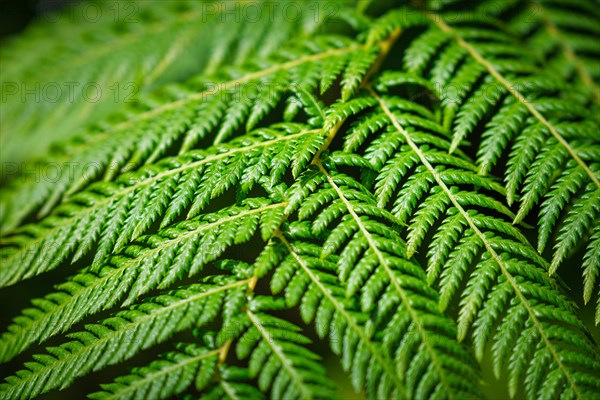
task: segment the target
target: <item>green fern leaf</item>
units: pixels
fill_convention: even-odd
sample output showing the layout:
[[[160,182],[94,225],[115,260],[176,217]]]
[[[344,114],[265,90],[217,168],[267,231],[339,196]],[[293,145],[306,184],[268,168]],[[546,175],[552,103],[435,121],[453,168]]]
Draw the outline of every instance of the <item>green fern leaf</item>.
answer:
[[[101,385],[103,390],[89,395],[89,398],[98,400],[134,398],[138,399],[149,398],[164,399],[180,393],[187,389],[192,383],[196,382],[195,389],[200,390],[214,373],[218,356],[218,351],[204,349],[194,344],[186,344],[180,343],[176,345],[177,350],[163,355],[157,360],[144,367],[133,369],[131,374],[116,379],[114,383]]]
[[[556,238],[550,272],[554,273],[574,247],[577,240],[584,239],[593,219],[585,218],[586,224],[577,227],[578,233],[568,239],[555,228],[560,215],[576,205],[580,196],[589,197],[600,185],[594,159],[587,154],[585,148],[597,146],[597,134],[588,135],[586,127],[589,123],[596,125],[592,129],[597,133],[598,127],[584,105],[586,100],[571,99],[569,87],[565,80],[553,78],[548,71],[538,68],[538,59],[525,50],[509,36],[496,31],[487,17],[476,12],[474,21],[467,21],[458,13],[449,24],[442,15],[428,14],[431,25],[422,36],[436,36],[432,31],[446,33],[466,53],[464,66],[442,77],[447,84],[438,94],[444,113],[444,126],[453,126],[454,136],[450,151],[457,149],[466,138],[480,135],[479,156],[479,172],[486,174],[503,164],[505,154],[509,154],[504,176],[506,184],[508,204],[518,201],[519,209],[513,222],[520,223],[526,219],[534,207],[540,204],[549,214],[541,214],[537,222],[539,227],[538,248],[542,252],[549,241]],[[564,187],[559,198],[551,188],[557,178],[574,173],[578,167],[586,174],[576,183],[587,188],[583,194],[567,195]],[[446,93],[450,88],[459,87],[458,94],[450,100]],[[580,123],[573,120],[581,120],[581,134],[571,128]],[[430,72],[424,69],[419,73],[426,77]],[[565,122],[570,128],[558,128]],[[571,187],[575,190],[575,183],[571,181]],[[557,28],[551,24],[549,30]]]
[[[262,199],[244,202],[242,207],[234,207],[175,225],[156,234],[143,237],[120,253],[111,257],[108,263],[100,268],[88,268],[56,287],[56,291],[33,301],[33,308],[26,309],[2,335],[0,343],[0,360],[7,361],[36,341],[44,340],[67,329],[87,315],[112,306],[117,302],[129,304],[142,295],[158,287],[165,288],[185,274],[192,276],[198,274],[206,264],[217,259],[231,245],[244,243],[250,239],[260,224],[262,230],[269,232],[273,223],[260,216],[270,210],[283,209],[283,203],[269,204]]]
[[[440,217],[443,205],[429,206],[437,204],[440,191],[444,194],[465,222],[448,232],[452,236],[444,241],[451,247],[441,251],[447,254],[440,281],[440,305],[444,310],[455,295],[470,265],[476,264],[473,274],[467,281],[467,290],[463,293],[458,321],[458,337],[463,338],[470,329],[471,323],[476,322],[473,337],[477,356],[480,360],[484,354],[485,346],[500,313],[505,306],[507,296],[515,296],[520,300],[507,308],[522,307],[528,312],[523,313],[524,317],[537,332],[541,349],[530,356],[535,357],[547,351],[557,363],[557,369],[539,366],[536,373],[551,374],[555,387],[547,395],[551,396],[562,390],[578,395],[594,391],[595,383],[591,385],[591,369],[579,381],[577,370],[583,367],[576,358],[570,359],[572,366],[565,365],[555,357],[558,351],[569,354],[570,350],[559,341],[551,341],[538,316],[532,313],[530,303],[539,304],[541,299],[557,299],[545,307],[544,318],[551,316],[562,323],[571,324],[571,329],[550,328],[559,338],[578,337],[578,347],[582,355],[593,350],[580,332],[585,332],[584,326],[573,317],[573,308],[565,298],[561,300],[555,287],[547,282],[543,272],[548,266],[544,259],[537,254],[520,233],[509,239],[502,236],[517,231],[506,222],[500,230],[502,237],[494,233],[498,221],[476,211],[467,209],[473,206],[501,210],[496,201],[482,194],[461,193],[457,184],[473,183],[490,191],[495,185],[484,182],[485,178],[480,176],[471,181],[463,181],[465,174],[448,174],[449,169],[434,167],[426,156],[428,148],[423,149],[412,138],[412,130],[408,130],[400,124],[408,120],[398,118],[381,97],[371,90],[372,96],[378,100],[380,108],[388,115],[391,124],[399,134],[394,139],[409,144],[403,148],[387,138],[388,157],[392,157],[394,151],[413,151],[429,173],[430,179],[424,178],[419,181],[414,173],[406,184],[414,180],[415,191],[405,186],[412,199],[406,200],[400,191],[398,198],[403,199],[393,211],[402,220],[412,214],[423,195],[429,198],[421,204],[421,212],[415,214],[416,222],[408,224],[413,230],[416,224],[427,224],[424,230]],[[506,366],[503,354],[508,354],[513,342],[508,345],[500,341],[508,336],[506,332],[498,331],[495,344],[496,371],[500,371]],[[533,383],[523,377],[525,365],[510,372],[517,375],[517,381],[525,381],[527,391],[533,396],[541,390],[539,383]],[[502,291],[486,292],[495,285],[501,285]],[[437,184],[441,190],[430,190],[431,184]],[[432,138],[430,143],[435,145],[442,140]],[[568,382],[568,387],[563,387],[557,382]],[[480,263],[475,257],[484,252]],[[504,210],[508,217],[512,217],[510,210]],[[457,245],[455,241],[461,236],[461,243]],[[546,282],[546,287],[539,287],[541,282]],[[497,192],[502,193],[502,189],[495,186]],[[414,229],[411,237],[415,243]],[[517,387],[513,384],[511,394]],[[470,228],[463,231],[463,226]]]
[[[297,131],[297,126],[287,126],[288,132],[268,129],[258,131],[256,135],[242,137],[229,144],[212,147],[207,151],[195,151],[176,158],[163,160],[160,164],[148,166],[136,173],[124,176],[114,183],[99,183],[91,186],[89,190],[73,197],[71,201],[61,206],[49,217],[43,230],[25,227],[18,235],[4,239],[5,250],[3,259],[1,283],[5,285],[53,269],[72,253],[74,262],[86,254],[95,243],[101,243],[95,254],[94,266],[98,266],[111,252],[117,252],[126,244],[140,236],[155,222],[165,215],[161,223],[163,227],[169,224],[191,205],[187,217],[194,217],[207,205],[208,201],[219,196],[243,178],[246,185],[251,185],[269,171],[268,163],[279,153],[282,146],[288,142],[288,157],[279,161],[278,168],[284,168],[292,163],[295,170],[301,168],[318,148],[322,139],[317,131]],[[255,174],[253,182],[242,172],[254,166],[260,168],[261,175]],[[292,161],[291,152],[295,152],[300,155]],[[183,182],[182,186],[177,187],[179,182]]]
[[[391,222],[396,219],[386,211],[378,207],[374,197],[365,196],[365,188],[347,176],[329,173],[324,165],[319,163],[318,167],[323,177],[311,175],[315,183],[302,182],[320,197],[320,184],[333,189],[335,197],[319,201],[322,209],[317,216],[303,208],[311,204],[310,194],[298,210],[298,214],[313,220],[311,231],[319,237],[335,221],[341,217],[341,223],[332,228],[323,244],[322,257],[339,252],[339,275],[342,282],[346,282],[346,297],[360,296],[362,312],[375,312],[383,316],[391,309],[399,308],[390,325],[382,327],[384,336],[384,346],[395,359],[400,374],[424,374],[423,386],[407,385],[406,390],[409,397],[426,397],[434,394],[435,390],[471,396],[476,394],[467,390],[470,385],[466,382],[475,380],[475,375],[468,367],[462,368],[450,358],[440,355],[444,353],[468,355],[459,347],[454,347],[451,340],[445,340],[438,335],[433,342],[431,330],[435,326],[446,326],[450,321],[443,322],[443,317],[429,314],[438,308],[424,284],[424,277],[419,267],[406,260],[406,250],[395,241],[393,231],[385,224],[375,222],[379,218],[386,219]],[[398,342],[412,333],[422,349],[413,355],[417,359],[427,359],[432,364],[427,371],[409,361],[406,352]],[[410,299],[418,292],[425,297]],[[450,327],[446,339],[450,339],[453,334]],[[384,310],[377,307],[379,303],[386,305]],[[414,303],[420,304],[419,308],[412,308]]]
[[[233,68],[219,80],[209,77],[197,77],[184,86],[178,85],[164,89],[157,95],[143,99],[122,113],[119,120],[93,128],[79,137],[62,145],[70,150],[44,161],[45,164],[58,165],[62,171],[68,171],[52,181],[35,182],[35,176],[25,176],[20,179],[12,179],[16,187],[4,193],[0,218],[9,229],[41,206],[40,214],[44,215],[62,198],[73,194],[103,174],[109,177],[151,162],[164,155],[177,140],[184,136],[184,150],[196,145],[196,141],[214,132],[213,144],[225,140],[246,123],[252,102],[258,104],[271,95],[267,92],[248,98],[249,102],[240,101],[249,91],[257,88],[263,78],[274,77],[280,78],[276,85],[286,88],[287,84],[278,73],[286,72],[288,77],[294,74],[294,81],[305,81],[309,72],[301,66],[324,59],[354,52],[354,58],[363,55],[351,42],[341,40],[336,41],[325,38],[300,48],[297,53],[284,53],[274,61],[250,72],[242,68]],[[167,130],[163,130],[163,118],[171,121]],[[209,112],[208,120],[195,116]],[[229,108],[230,113],[223,113],[224,108]]]
[[[285,302],[269,298],[256,298],[249,304],[249,308],[245,313],[245,318],[238,320],[243,326],[240,339],[236,348],[237,355],[243,359],[249,357],[249,376],[257,378],[259,388],[264,391],[270,388],[273,398],[328,398],[335,397],[334,388],[327,379],[325,371],[319,360],[318,356],[303,347],[310,343],[309,339],[302,335],[300,329],[287,321],[274,317],[266,312],[285,308]]]
[[[219,371],[219,382],[204,393],[203,398],[214,400],[240,400],[245,399],[256,400],[260,400],[265,398],[263,394],[253,385],[248,370],[244,368],[229,366],[226,367],[222,366]]]
[[[168,339],[174,333],[195,326],[200,326],[209,322],[216,317],[226,298],[227,292],[243,289],[248,285],[248,280],[233,280],[225,278],[216,280],[214,285],[207,284],[188,287],[159,296],[117,314],[96,324],[87,325],[84,331],[73,333],[68,336],[71,340],[58,347],[50,347],[47,354],[35,356],[34,361],[26,364],[27,369],[19,372],[14,376],[7,378],[7,383],[2,385],[3,395],[7,397],[33,397],[54,388],[63,388],[77,377],[123,360],[129,358],[139,350]]]

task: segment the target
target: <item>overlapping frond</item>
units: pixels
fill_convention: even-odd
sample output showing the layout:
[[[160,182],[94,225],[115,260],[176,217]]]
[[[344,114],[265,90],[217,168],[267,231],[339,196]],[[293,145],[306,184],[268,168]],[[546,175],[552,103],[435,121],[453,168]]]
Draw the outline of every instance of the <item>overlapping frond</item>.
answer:
[[[257,379],[259,389],[265,392],[270,390],[271,398],[300,399],[318,398],[325,399],[335,398],[335,387],[328,378],[319,356],[304,347],[311,342],[307,337],[303,335],[300,328],[289,322],[270,314],[275,311],[287,308],[284,299],[280,298],[276,299],[268,297],[256,297],[249,302],[248,307],[239,317],[231,320],[241,336],[237,342],[236,349],[236,355],[241,359],[248,359],[248,369],[250,376]]]
[[[94,266],[99,266],[109,254],[117,252],[130,242],[146,232],[154,223],[164,228],[180,217],[192,218],[200,214],[210,200],[218,197],[232,187],[236,187],[240,198],[244,198],[257,182],[268,176],[270,180],[264,185],[275,186],[281,179],[290,164],[294,171],[302,168],[319,147],[323,139],[320,131],[293,124],[283,124],[272,128],[260,129],[254,133],[204,150],[191,151],[179,157],[167,158],[156,164],[149,165],[133,173],[126,174],[114,181],[96,183],[58,207],[41,223],[25,225],[12,235],[2,239],[3,252],[0,284],[7,285],[54,268],[66,259],[77,261],[95,247]]]
[[[19,163],[44,154],[53,142],[61,142],[79,132],[86,122],[103,117],[106,113],[145,99],[143,92],[157,85],[181,80],[201,72],[212,73],[224,65],[239,65],[249,60],[270,54],[292,37],[308,35],[331,22],[326,18],[313,18],[325,12],[323,5],[316,1],[297,3],[294,18],[289,18],[283,3],[248,5],[241,1],[200,2],[187,0],[151,5],[143,1],[124,4],[110,0],[72,6],[58,14],[41,14],[41,23],[17,38],[3,50],[3,66],[2,86],[5,93],[1,123],[3,133],[1,150],[3,161]],[[50,28],[55,41],[48,42],[47,32]],[[251,12],[253,19],[245,18]]]
[[[459,297],[458,336],[461,340],[471,331],[477,357],[481,360],[491,339],[495,370],[498,375],[508,366],[511,395],[515,394],[519,384],[524,383],[528,397],[566,395],[584,398],[596,392],[600,384],[594,372],[598,361],[597,350],[587,339],[585,326],[577,319],[573,306],[547,274],[548,264],[510,222],[515,215],[497,198],[504,193],[503,187],[490,178],[476,173],[476,166],[463,157],[448,154],[451,145],[440,124],[435,130],[424,127],[414,112],[405,112],[406,107],[396,107],[394,100],[370,90],[377,104],[373,111],[363,110],[364,118],[376,118],[377,113],[388,116],[388,124],[375,128],[365,150],[365,157],[378,172],[373,189],[381,207],[389,209],[400,222],[407,224],[406,233],[411,254],[424,252],[421,247],[426,236],[431,241],[427,257],[429,283],[439,288],[441,309],[445,309]],[[399,82],[395,74],[383,77],[378,88],[388,91]],[[529,353],[522,353],[527,344]]]
[[[228,297],[234,298],[245,295],[248,279],[235,280],[230,277],[215,277],[214,282],[194,285],[179,289],[150,299],[95,324],[86,325],[85,330],[67,335],[72,340],[57,347],[49,347],[46,354],[35,356],[34,361],[26,364],[26,368],[7,378],[1,389],[4,398],[31,398],[54,388],[63,388],[70,384],[75,378],[109,365],[125,360],[140,350],[166,340],[176,332],[205,324],[216,318]]]
[[[101,385],[103,390],[89,395],[90,399],[102,400],[113,399],[167,399],[184,391],[193,384],[196,390],[202,390],[207,384],[216,371],[219,351],[203,348],[193,343],[177,343],[175,351],[169,352],[162,355],[156,360],[146,366],[133,369],[130,374],[116,378],[114,383]]]
[[[151,235],[144,236],[114,255],[98,268],[87,268],[55,287],[55,291],[42,298],[33,300],[32,307],[24,310],[0,337],[0,361],[7,361],[37,341],[43,341],[69,328],[84,317],[124,301],[126,305],[153,289],[168,287],[182,277],[198,275],[206,264],[217,259],[231,246],[249,241],[258,229],[267,237],[271,234],[273,224],[278,222],[286,203],[270,203],[267,199],[246,199],[240,206],[234,206],[179,223]]]
[[[423,11],[423,24],[428,28],[411,43],[405,55],[406,69],[425,80],[424,89],[435,93],[441,102],[443,114],[441,125],[448,128],[453,135],[449,152],[475,145],[478,157],[478,173],[500,175],[504,180],[508,204],[518,203],[519,207],[513,222],[532,221],[538,225],[537,248],[541,255],[547,248],[552,248],[553,257],[549,269],[551,274],[557,270],[574,250],[576,242],[587,242],[600,207],[600,171],[598,163],[600,152],[600,126],[596,117],[598,106],[586,98],[580,99],[572,89],[568,79],[557,78],[553,69],[545,68],[543,61],[508,33],[498,30],[493,13],[489,16],[481,14],[492,7],[482,6],[467,16],[460,13],[438,14]],[[418,65],[408,60],[411,54],[423,47],[439,49],[438,57],[433,50],[424,52]],[[519,7],[514,2],[507,2],[501,7]],[[573,216],[583,209],[585,217],[580,219]],[[531,215],[535,208],[540,210],[538,216]]]
[[[468,361],[469,353],[454,341],[455,331],[452,322],[438,311],[436,293],[427,287],[422,269],[416,264],[407,260],[406,249],[392,227],[397,221],[387,210],[378,207],[375,198],[359,183],[347,175],[328,171],[326,166],[318,161],[318,168],[300,179],[290,190],[287,212],[296,211],[300,220],[309,220],[311,233],[317,237],[324,235],[322,257],[332,254],[339,254],[337,271],[341,281],[346,285],[345,296],[351,298],[359,295],[361,311],[371,313],[374,317],[374,329],[381,332],[382,345],[386,355],[395,360],[397,376],[420,376],[415,381],[405,382],[405,396],[422,398],[427,397],[446,396],[451,398],[476,397],[478,393],[471,383],[478,378]],[[376,392],[379,397],[389,397],[389,392]],[[305,311],[314,315],[316,310]]]
[[[61,143],[57,153],[45,158],[36,168],[37,174],[29,174],[25,171],[13,179],[8,187],[1,192],[0,219],[5,227],[4,233],[35,211],[44,216],[60,200],[99,179],[110,180],[122,173],[156,161],[170,152],[185,152],[204,140],[216,144],[252,129],[279,105],[285,105],[284,118],[291,121],[302,108],[302,96],[295,96],[299,91],[311,92],[320,85],[320,80],[339,72],[349,84],[347,91],[351,93],[353,83],[364,71],[354,65],[364,57],[365,48],[343,36],[325,36],[296,45],[262,61],[258,60],[241,67],[229,67],[212,76],[198,76],[183,84],[168,85],[148,96],[141,96],[137,103],[125,107],[122,111],[71,140]],[[348,64],[346,71],[335,68],[321,69],[319,63],[330,60]],[[49,167],[53,174],[49,178],[43,175]]]
[[[598,8],[586,1],[577,1],[551,0],[526,2],[510,1],[499,2],[485,1],[477,6],[477,12],[489,20],[493,20],[497,23],[504,21],[503,27],[516,36],[525,39],[528,50],[540,57],[545,64],[545,68],[567,80],[572,81],[578,85],[578,90],[589,95],[596,103],[600,102],[600,93],[597,83],[600,79],[600,72],[594,66],[595,60],[600,54],[600,47],[598,43],[600,32],[597,21],[600,16]]]
[[[271,283],[271,288],[274,293],[284,292],[287,304],[291,307],[300,307],[301,318],[307,323],[313,323],[320,338],[328,338],[333,352],[341,358],[342,367],[349,372],[353,386],[358,390],[365,388],[372,398],[387,396],[405,398],[406,393],[403,381],[393,366],[392,357],[386,353],[380,339],[374,337],[374,330],[370,323],[368,314],[361,311],[355,299],[347,298],[336,273],[336,263],[320,257],[322,248],[309,242],[310,229],[304,224],[290,224],[289,239],[281,234],[267,247],[257,262],[257,269],[266,272],[276,267]]]

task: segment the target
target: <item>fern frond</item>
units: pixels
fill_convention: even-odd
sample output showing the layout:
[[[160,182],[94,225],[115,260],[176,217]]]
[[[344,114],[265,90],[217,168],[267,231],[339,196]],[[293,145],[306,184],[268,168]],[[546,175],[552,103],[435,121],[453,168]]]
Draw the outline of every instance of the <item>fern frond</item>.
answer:
[[[239,358],[244,359],[248,358],[250,377],[257,377],[259,390],[270,391],[272,398],[306,399],[313,398],[335,398],[335,388],[328,379],[319,357],[305,347],[311,341],[301,333],[300,328],[282,319],[272,316],[270,312],[287,308],[284,300],[265,297],[257,297],[250,301],[244,316],[234,320],[241,325],[241,335],[236,347],[236,353]]]
[[[573,235],[561,235],[557,225],[563,214],[568,214],[582,198],[590,199],[592,210],[600,206],[593,193],[600,188],[596,154],[593,149],[597,148],[600,127],[583,102],[570,97],[571,90],[564,80],[553,78],[548,71],[538,67],[539,62],[513,38],[501,32],[482,15],[478,21],[476,12],[475,21],[466,21],[458,12],[452,26],[445,22],[445,15],[427,13],[431,25],[422,36],[446,35],[465,53],[463,65],[457,69],[453,65],[442,78],[447,86],[436,89],[443,111],[442,126],[452,126],[453,137],[450,152],[462,146],[465,138],[478,144],[478,170],[485,175],[499,167],[503,167],[509,205],[518,200],[519,208],[513,223],[520,223],[526,219],[534,208],[540,206],[543,210],[536,221],[539,227],[538,250],[543,252],[548,243],[553,241],[554,254],[549,273],[554,273],[573,250],[577,241],[585,239],[595,217],[594,210],[577,228]],[[419,71],[424,77],[443,76],[432,68]],[[459,95],[447,96],[453,87],[459,87]],[[442,57],[437,61],[430,61],[430,65],[440,65]],[[507,10],[516,5],[506,3]],[[421,84],[428,89],[431,84]]]
[[[267,254],[278,254],[278,258],[264,257],[269,260],[270,267],[276,267],[278,272],[272,277],[271,284],[272,292],[277,293],[285,289],[285,297],[289,306],[300,306],[300,313],[306,323],[314,323],[318,334],[322,338],[329,337],[330,345],[334,353],[341,357],[342,368],[351,373],[351,381],[356,390],[366,388],[372,397],[406,397],[404,384],[392,364],[392,358],[383,351],[381,341],[375,338],[373,329],[368,323],[368,315],[360,311],[355,301],[347,298],[336,275],[336,264],[320,258],[321,248],[299,240],[294,240],[292,244],[283,234],[279,234],[276,241],[267,248]],[[289,233],[301,239],[303,234],[310,237],[310,228],[303,226],[296,227],[292,225]],[[262,266],[263,270],[268,270],[268,266]]]
[[[588,399],[600,392],[600,351],[586,324],[594,302],[596,324],[600,323],[600,133],[597,67],[598,12],[588,0],[485,1],[435,0],[428,2],[361,1],[299,2],[183,1],[151,7],[140,3],[137,27],[111,20],[109,11],[93,29],[84,19],[56,24],[58,43],[41,23],[2,49],[3,111],[0,124],[11,129],[0,138],[2,155],[9,153],[11,162],[32,154],[14,172],[11,164],[0,178],[0,288],[7,293],[34,288],[43,294],[17,315],[0,337],[0,361],[10,374],[0,386],[0,398],[34,398],[56,389],[68,398],[84,374],[106,382],[90,398],[312,399],[346,397],[345,382],[367,398],[433,399],[481,398],[496,389],[480,378],[490,367],[512,397]],[[77,97],[71,105],[63,95],[56,104],[3,100],[7,78],[19,82],[132,80],[143,91],[132,104],[101,101],[93,107]],[[339,359],[343,373],[330,374],[331,357]],[[571,297],[581,292],[586,306],[580,311]],[[55,180],[40,175],[50,169],[60,172]],[[320,340],[315,342],[305,327],[310,325]],[[321,341],[332,349],[318,356]],[[15,357],[30,359],[14,368]],[[104,12],[116,4],[99,5]]]
[[[116,378],[114,383],[101,385],[103,390],[87,395],[91,399],[101,400],[116,399],[165,399],[181,393],[194,383],[196,390],[201,390],[209,382],[208,378],[212,376],[217,368],[217,363],[219,350],[209,350],[192,343],[179,343],[174,346],[178,350],[161,355],[159,359],[144,367],[134,368],[129,375]]]
[[[296,171],[308,162],[310,155],[315,153],[323,139],[319,130],[302,130],[301,126],[286,124],[276,129],[261,129],[254,134],[239,138],[229,143],[212,147],[204,151],[200,150],[189,152],[182,156],[166,159],[155,165],[148,166],[135,173],[128,174],[111,183],[105,182],[94,184],[87,190],[74,196],[43,220],[43,225],[35,224],[23,227],[17,233],[2,240],[3,249],[1,285],[7,285],[52,269],[68,258],[76,262],[98,243],[93,265],[98,267],[111,252],[115,253],[147,231],[153,223],[160,222],[161,227],[167,226],[187,210],[187,218],[195,218],[206,206],[210,200],[218,197],[243,179],[242,193],[248,192],[263,176],[271,176],[271,185],[276,185],[289,165]]]
[[[104,1],[97,4],[74,5],[62,13],[44,16],[42,23],[14,41],[3,53],[3,87],[17,92],[3,100],[2,127],[2,158],[6,161],[17,162],[30,161],[32,156],[43,154],[53,142],[72,135],[84,127],[82,115],[92,118],[100,118],[124,105],[135,102],[145,91],[158,83],[175,82],[201,72],[210,74],[226,63],[238,65],[257,57],[264,57],[274,52],[291,37],[308,35],[322,28],[327,29],[328,18],[311,18],[322,6],[313,1],[297,3],[298,18],[287,18],[283,4],[256,5],[256,18],[250,21],[244,18],[227,16],[228,11],[245,12],[243,2],[220,1],[207,4],[184,0],[176,4],[161,4],[153,7],[142,1],[124,4],[114,1]],[[36,95],[36,101],[23,101],[34,88],[45,95]],[[52,37],[40,33],[52,28]],[[63,29],[53,29],[58,21]],[[39,65],[46,66],[41,71]]]
[[[298,215],[311,221],[312,232],[318,237],[326,232],[328,237],[324,240],[322,257],[339,252],[338,275],[345,284],[347,297],[360,296],[361,311],[376,313],[376,320],[387,318],[393,310],[390,324],[382,324],[384,347],[396,361],[397,373],[422,376],[421,385],[406,384],[407,397],[429,397],[441,392],[451,396],[477,396],[472,384],[477,378],[473,370],[464,361],[470,354],[453,342],[454,332],[450,320],[437,313],[437,300],[434,293],[426,286],[424,276],[420,268],[406,259],[406,249],[398,243],[399,238],[390,227],[397,220],[384,209],[379,208],[374,197],[365,194],[366,189],[347,175],[330,173],[322,163],[316,162],[320,173],[309,175],[310,182],[300,179],[300,188],[309,187],[308,197],[293,195],[297,188],[292,187],[287,212],[297,209]],[[420,360],[418,364],[411,363],[410,358]],[[312,203],[319,204],[319,212],[313,207]],[[331,193],[335,196],[323,197],[323,193]],[[377,222],[382,218],[386,223]],[[302,206],[297,203],[301,198]]]
[[[221,365],[219,369],[219,378],[218,382],[207,389],[203,394],[203,398],[207,400],[260,400],[265,399],[264,394],[254,386],[247,368],[242,368],[234,366],[225,366]]]
[[[582,92],[588,93],[597,104],[600,100],[600,93],[597,83],[600,77],[598,71],[591,67],[588,60],[599,53],[600,49],[597,45],[597,38],[600,33],[596,21],[600,16],[596,7],[585,1],[572,2],[562,1],[533,1],[528,3],[510,2],[497,3],[483,2],[480,6],[488,18],[494,17],[500,20],[506,20],[505,15],[512,15],[505,27],[517,36],[526,38],[528,49],[537,54],[543,59],[546,65],[566,80],[575,82]]]
[[[119,302],[129,304],[142,295],[156,288],[165,288],[185,275],[196,276],[206,264],[219,258],[228,247],[248,241],[260,227],[268,237],[272,231],[273,220],[279,221],[285,203],[272,203],[258,198],[245,200],[241,205],[228,208],[174,225],[155,234],[145,236],[113,256],[99,268],[86,268],[80,273],[71,277],[64,283],[57,285],[54,292],[32,302],[33,307],[24,310],[0,337],[0,360],[7,361],[27,348],[36,341],[42,341],[67,329],[86,316],[110,307]]]
[[[155,297],[106,319],[97,324],[86,325],[85,330],[67,335],[72,340],[57,347],[49,347],[46,354],[34,356],[34,361],[25,364],[26,368],[7,378],[0,388],[6,398],[31,398],[54,388],[63,388],[70,384],[75,378],[129,358],[141,350],[166,340],[176,332],[195,326],[200,326],[209,322],[216,317],[229,296],[245,295],[248,279],[238,280],[227,277],[215,277],[214,282],[194,285],[183,288]]]
[[[483,66],[498,85],[498,90],[507,90],[518,101],[524,104],[534,119],[546,127],[551,135],[564,146],[569,153],[586,171],[593,182],[600,186],[598,179],[587,167],[576,152],[574,152],[569,143],[564,140],[558,133],[552,124],[538,111],[536,105],[530,101],[518,90],[518,86],[511,82],[503,75],[502,68],[493,65],[493,62],[488,61],[485,57],[489,57],[494,61],[494,54],[489,55],[485,51],[485,46],[477,45],[476,47],[467,42],[458,35],[457,40],[458,44],[464,48],[476,62]],[[441,18],[431,17],[438,28],[449,34],[456,34],[454,30],[444,22]],[[480,99],[487,96],[479,96]],[[538,98],[537,101],[542,101]]]
[[[600,384],[592,371],[596,368],[597,357],[587,358],[586,354],[597,354],[592,344],[587,341],[584,325],[576,318],[573,307],[544,272],[549,266],[509,223],[499,223],[499,219],[477,210],[481,207],[497,209],[483,194],[460,193],[461,180],[454,181],[446,168],[439,168],[426,158],[428,149],[413,141],[414,128],[401,126],[394,113],[376,92],[371,91],[393,126],[401,136],[396,139],[407,144],[405,149],[391,143],[387,146],[415,153],[431,179],[416,183],[413,200],[402,203],[414,210],[417,203],[423,201],[415,218],[424,220],[429,226],[440,217],[442,207],[427,205],[441,191],[455,210],[449,213],[451,220],[462,217],[463,223],[447,222],[455,226],[447,231],[450,236],[444,240],[438,236],[436,240],[450,246],[440,252],[447,255],[438,258],[438,262],[444,264],[440,283],[442,309],[447,307],[465,276],[468,267],[474,264],[474,269],[467,281],[467,289],[462,293],[458,320],[459,338],[464,338],[471,327],[476,353],[479,359],[483,357],[488,339],[495,332],[492,345],[496,374],[506,368],[509,354],[520,358],[519,362],[509,362],[510,394],[515,395],[519,382],[524,382],[528,397],[540,395],[552,397],[562,393],[583,398],[595,392]],[[530,353],[517,355],[517,350],[523,351],[521,341],[527,334]],[[519,315],[520,327],[517,332],[512,317],[515,313]],[[546,362],[534,362],[541,357],[545,357]],[[431,219],[423,219],[423,213],[428,213]],[[541,377],[535,380],[530,377],[534,373]],[[439,190],[431,190],[430,185],[438,186]],[[567,325],[561,327],[548,321]],[[527,364],[531,359],[535,367]],[[415,181],[414,174],[408,182]],[[542,377],[547,380],[542,387]],[[487,179],[481,176],[477,180]],[[460,244],[454,242],[460,238]],[[508,313],[500,320],[504,312]],[[469,210],[474,205],[477,209]]]
[[[282,94],[293,95],[294,82],[313,82],[313,86],[306,86],[305,90],[314,91],[319,82],[308,77],[313,72],[319,73],[317,62],[330,58],[343,59],[349,61],[364,55],[361,46],[343,37],[324,37],[295,47],[290,51],[282,51],[268,61],[247,67],[231,68],[217,77],[198,76],[187,83],[168,86],[151,96],[141,97],[139,102],[129,107],[103,124],[91,128],[77,137],[62,144],[61,148],[67,150],[46,159],[40,164],[57,166],[61,172],[56,179],[39,179],[35,175],[25,174],[12,180],[12,188],[1,191],[2,200],[0,219],[5,227],[3,235],[34,211],[43,216],[51,210],[59,200],[72,195],[99,178],[111,179],[124,172],[132,171],[143,165],[154,162],[183,140],[183,148],[173,150],[187,150],[196,145],[199,140],[206,138],[216,144],[229,138],[241,130],[249,121],[251,126],[256,124],[260,115],[272,110],[287,99]],[[257,92],[264,79],[270,83],[265,90]],[[281,99],[275,103],[277,93],[281,95]],[[262,112],[253,111],[262,107]],[[359,74],[361,69],[353,72]]]

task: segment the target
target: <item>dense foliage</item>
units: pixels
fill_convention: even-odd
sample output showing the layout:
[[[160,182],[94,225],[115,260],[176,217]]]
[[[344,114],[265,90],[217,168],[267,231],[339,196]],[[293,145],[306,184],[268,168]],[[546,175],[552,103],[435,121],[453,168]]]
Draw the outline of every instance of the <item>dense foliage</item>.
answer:
[[[36,24],[2,46],[2,86],[1,286],[10,323],[0,336],[3,399],[32,398],[83,386],[91,399],[197,397],[210,398],[335,398],[346,381],[367,398],[479,398],[495,394],[489,387],[500,384],[512,397],[590,399],[600,394],[600,355],[596,325],[600,323],[600,90],[600,12],[593,0],[400,2],[396,1],[209,2],[179,1],[82,3]],[[7,300],[19,292],[31,305]],[[72,82],[76,90],[47,91]],[[99,13],[93,22],[87,11],[93,6]],[[104,93],[91,99],[90,86]]]

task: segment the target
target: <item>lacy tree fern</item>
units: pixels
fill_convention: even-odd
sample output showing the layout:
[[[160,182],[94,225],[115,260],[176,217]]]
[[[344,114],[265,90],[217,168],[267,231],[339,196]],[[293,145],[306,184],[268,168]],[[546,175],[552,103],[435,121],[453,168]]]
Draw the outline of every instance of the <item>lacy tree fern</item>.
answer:
[[[600,312],[600,135],[597,58],[600,15],[593,3],[552,0],[541,2],[383,2],[176,2],[131,3],[136,25],[104,17],[96,27],[84,18],[57,23],[41,22],[4,46],[3,57],[3,168],[0,209],[2,258],[0,281],[6,297],[25,291],[30,305],[6,307],[9,319],[0,337],[0,360],[5,381],[0,386],[1,398],[32,398],[59,390],[96,399],[139,398],[338,398],[348,380],[355,392],[370,398],[483,398],[501,386],[511,397],[589,399],[600,394],[600,354],[597,343]],[[8,96],[25,84],[57,81],[134,82],[140,90],[134,102],[86,103],[85,98],[60,98],[52,104]],[[60,173],[52,179],[31,172],[58,166]],[[106,15],[121,3],[93,3]],[[71,46],[62,44],[61,37],[77,37]],[[24,143],[37,143],[29,154],[22,151]],[[51,28],[59,37],[46,37]]]

